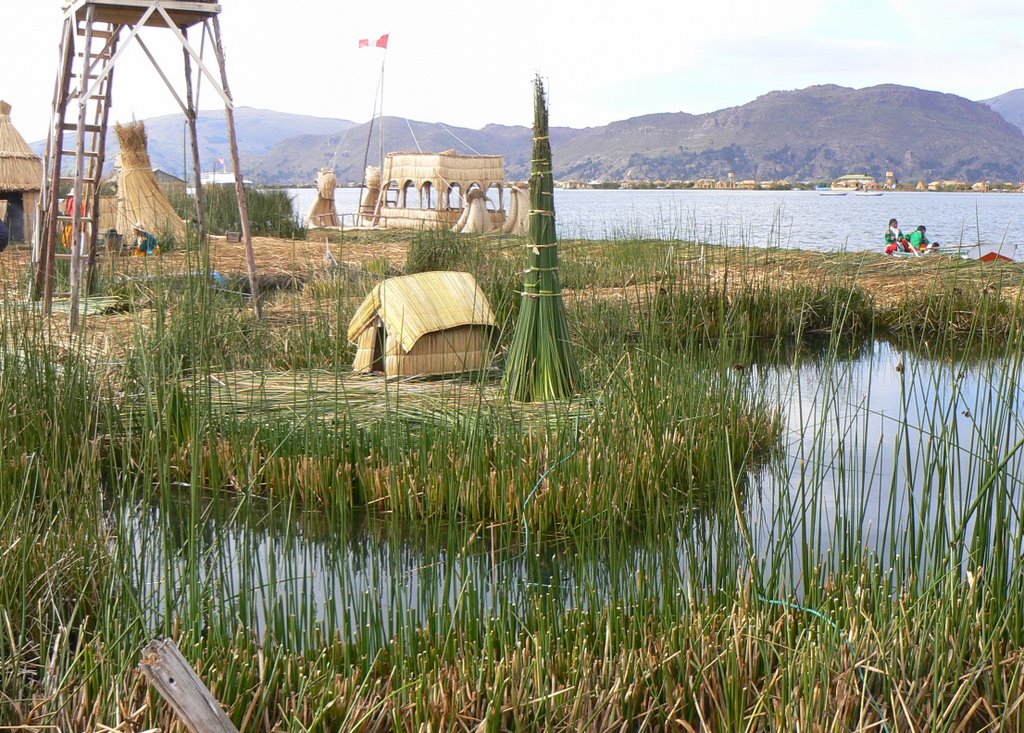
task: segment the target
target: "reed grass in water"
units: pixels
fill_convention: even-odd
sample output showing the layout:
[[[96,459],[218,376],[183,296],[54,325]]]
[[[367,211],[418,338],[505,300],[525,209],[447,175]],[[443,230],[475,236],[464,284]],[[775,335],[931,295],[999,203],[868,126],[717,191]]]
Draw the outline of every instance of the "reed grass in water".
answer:
[[[242,731],[911,730],[1024,730],[1024,533],[1021,522],[1024,346],[1016,316],[985,294],[981,308],[922,289],[928,329],[903,328],[897,355],[857,380],[865,355],[897,348],[877,341],[883,309],[841,277],[803,286],[766,279],[734,285],[743,258],[783,255],[710,252],[707,259],[732,257],[725,277],[698,262],[665,266],[672,245],[661,242],[571,247],[575,285],[610,287],[569,297],[592,399],[585,404],[509,404],[492,384],[346,386],[348,317],[372,282],[336,277],[272,295],[266,322],[254,322],[240,297],[216,289],[204,274],[169,283],[102,280],[123,294],[146,292],[126,315],[93,317],[93,328],[129,318],[110,352],[64,336],[22,306],[1,305],[0,440],[0,725],[36,730],[174,730],[173,715],[136,673],[139,650],[156,635],[173,635]],[[489,294],[504,289],[505,259],[466,256]],[[971,340],[933,339],[949,323]]]

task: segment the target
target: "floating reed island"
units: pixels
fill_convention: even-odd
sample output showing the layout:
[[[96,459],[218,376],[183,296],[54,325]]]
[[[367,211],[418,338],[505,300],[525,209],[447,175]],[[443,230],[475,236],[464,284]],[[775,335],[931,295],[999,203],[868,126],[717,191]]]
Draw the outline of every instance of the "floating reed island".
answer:
[[[1021,266],[937,257],[897,260],[874,254],[820,254],[681,241],[559,241],[556,260],[549,235],[330,231],[305,239],[256,238],[262,274],[279,278],[257,320],[248,306],[243,247],[216,236],[204,253],[187,241],[158,257],[127,258],[100,253],[81,332],[70,336],[58,316],[43,318],[26,298],[27,252],[0,256],[0,410],[0,723],[28,730],[175,730],[174,714],[147,689],[137,669],[140,650],[157,635],[173,637],[241,731],[916,730],[1024,730],[1024,605],[1022,601],[1024,410]],[[529,403],[504,380],[512,358],[528,365],[543,347],[513,334],[524,321],[572,346],[573,374],[559,400],[536,378]],[[469,349],[480,359],[445,361],[431,379],[372,373],[377,356],[408,356],[426,333],[432,349]],[[411,293],[406,277],[439,272],[413,282],[448,288],[452,307],[469,297],[471,312],[414,324],[431,288]],[[561,317],[528,295],[561,290]],[[451,337],[455,327],[480,331],[474,344]]]

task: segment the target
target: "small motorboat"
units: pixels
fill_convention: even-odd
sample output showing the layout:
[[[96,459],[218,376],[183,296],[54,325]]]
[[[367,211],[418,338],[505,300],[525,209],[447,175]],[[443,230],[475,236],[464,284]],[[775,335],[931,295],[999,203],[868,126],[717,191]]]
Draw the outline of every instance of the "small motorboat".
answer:
[[[868,196],[877,197],[883,195],[883,191],[865,190],[855,192],[854,196]]]
[[[845,190],[833,189],[826,190],[818,190],[817,193],[822,196],[846,196],[849,192]]]

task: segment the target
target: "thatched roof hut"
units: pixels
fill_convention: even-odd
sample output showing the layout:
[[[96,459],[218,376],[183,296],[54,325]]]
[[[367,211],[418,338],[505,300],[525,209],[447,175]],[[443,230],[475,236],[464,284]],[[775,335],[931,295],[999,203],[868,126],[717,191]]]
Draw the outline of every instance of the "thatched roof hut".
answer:
[[[429,272],[388,279],[377,285],[360,306],[349,324],[348,340],[358,346],[353,368],[357,372],[381,371],[387,376],[439,375],[478,370],[487,366],[497,324],[484,294],[471,274],[462,272]]]
[[[12,107],[7,102],[0,100],[0,209],[0,217],[8,220],[12,241],[25,242],[32,240],[34,212],[37,205],[43,174],[41,158],[34,153],[12,123],[10,115]]]
[[[120,143],[121,172],[117,190],[116,229],[122,234],[129,236],[137,223],[158,237],[173,236],[178,244],[183,244],[185,240],[185,225],[160,186],[154,173],[148,153],[148,140],[144,123],[140,121],[114,127]]]

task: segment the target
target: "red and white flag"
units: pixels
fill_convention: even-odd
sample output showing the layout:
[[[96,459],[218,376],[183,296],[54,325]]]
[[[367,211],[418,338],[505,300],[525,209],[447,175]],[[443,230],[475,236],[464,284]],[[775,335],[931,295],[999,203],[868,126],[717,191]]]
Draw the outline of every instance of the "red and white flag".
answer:
[[[372,42],[373,46],[386,49],[388,44],[389,34],[382,34],[376,41]],[[359,39],[359,47],[362,48],[371,46],[371,42],[370,39]]]

